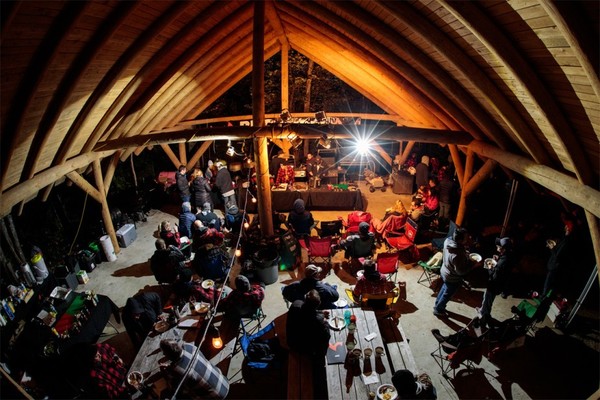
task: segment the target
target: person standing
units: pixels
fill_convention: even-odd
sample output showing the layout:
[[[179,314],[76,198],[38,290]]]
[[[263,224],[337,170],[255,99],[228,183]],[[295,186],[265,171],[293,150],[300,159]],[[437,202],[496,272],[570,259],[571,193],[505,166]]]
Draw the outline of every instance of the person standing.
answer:
[[[194,195],[194,204],[197,213],[201,211],[204,204],[207,203],[211,203],[212,208],[212,204],[211,193],[212,189],[210,185],[209,180],[204,177],[202,171],[199,169],[194,169],[192,176],[193,176],[193,180],[191,184],[191,190]]]
[[[440,173],[441,177],[439,185],[439,218],[445,223],[450,219],[450,215],[452,196],[454,187],[454,183],[449,174],[448,168],[444,166],[441,168]]]
[[[498,255],[493,256],[496,260],[496,265],[489,269],[489,274],[488,285],[483,297],[483,301],[481,307],[476,309],[482,324],[487,324],[491,316],[492,305],[497,295],[503,293],[506,288],[509,278],[510,273],[514,265],[513,251],[513,245],[512,239],[508,237],[502,238],[496,238],[495,242]]]
[[[190,185],[187,178],[187,169],[184,165],[180,165],[176,174],[176,186],[180,195],[182,202],[190,202],[191,196]]]
[[[219,190],[223,199],[224,204],[229,205],[238,205],[235,197],[235,193],[231,176],[226,166],[222,160],[218,160],[215,164],[218,170],[215,180],[215,185]]]
[[[423,155],[420,163],[416,165],[415,170],[416,168],[415,179],[417,189],[423,186],[428,186],[429,170],[429,156]]]
[[[443,260],[442,267],[440,272],[443,284],[434,303],[433,315],[444,318],[448,316],[446,309],[447,304],[462,284],[464,276],[472,270],[477,265],[469,258],[469,254],[465,247],[468,237],[467,231],[463,228],[457,228],[451,237],[445,239],[443,249]]]

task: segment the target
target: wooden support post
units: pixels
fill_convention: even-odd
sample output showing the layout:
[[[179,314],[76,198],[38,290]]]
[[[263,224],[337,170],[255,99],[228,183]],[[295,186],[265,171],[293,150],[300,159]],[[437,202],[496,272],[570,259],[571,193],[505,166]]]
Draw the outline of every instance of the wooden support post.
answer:
[[[402,153],[400,161],[400,165],[404,164],[406,161],[413,147],[414,147],[415,141],[408,141]]]
[[[104,178],[104,193],[107,194],[108,192],[117,166],[122,152],[123,151],[119,150],[112,156],[108,165]]]
[[[184,142],[180,142],[179,145],[179,158],[181,162],[181,164],[186,165],[187,165],[187,156],[186,143]]]
[[[281,110],[289,108],[289,53],[289,47],[286,41],[281,49]]]
[[[181,164],[180,160],[178,159],[177,158],[175,154],[168,144],[161,144],[161,147],[165,152],[173,164],[176,170],[177,169],[178,169]]]
[[[456,218],[456,225],[462,225],[463,220],[466,212],[466,204],[467,194],[465,188],[467,183],[472,175],[473,166],[474,162],[474,155],[473,151],[469,148],[467,152],[467,157],[465,169],[463,176],[462,183],[462,189],[460,199],[459,206]]]
[[[488,159],[484,164],[477,172],[468,182],[463,188],[463,191],[467,197],[473,193],[483,182],[493,171],[497,164],[495,160]]]
[[[600,282],[600,229],[599,225],[598,220],[591,212],[585,211],[586,218],[587,220],[594,251],[596,261],[596,265],[599,273],[598,276]]]
[[[463,180],[464,170],[459,151],[456,145],[449,144],[448,147],[450,151],[451,157],[453,161],[455,169],[458,179],[460,187],[463,187]]]
[[[196,164],[202,156],[214,141],[210,140],[202,143],[202,144],[194,154],[187,164],[185,164],[187,169],[190,170],[195,167]]]
[[[100,162],[99,158],[93,161],[93,168],[94,176],[97,188],[101,197],[101,202],[103,219],[106,231],[110,238],[114,248],[115,254],[120,254],[120,247],[117,239],[115,230],[112,222],[112,218],[110,214],[110,211],[106,197],[105,187],[102,176],[102,171]]]

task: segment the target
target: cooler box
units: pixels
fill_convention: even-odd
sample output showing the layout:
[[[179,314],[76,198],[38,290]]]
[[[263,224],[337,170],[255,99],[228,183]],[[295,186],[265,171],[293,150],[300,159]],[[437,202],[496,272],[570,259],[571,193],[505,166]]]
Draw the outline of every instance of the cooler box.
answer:
[[[77,259],[79,260],[79,264],[81,268],[87,272],[90,272],[94,270],[96,266],[95,259],[95,255],[92,251],[86,250],[82,250],[77,253]]]
[[[118,242],[121,247],[128,247],[137,237],[135,226],[132,224],[126,224],[119,228],[116,233]]]

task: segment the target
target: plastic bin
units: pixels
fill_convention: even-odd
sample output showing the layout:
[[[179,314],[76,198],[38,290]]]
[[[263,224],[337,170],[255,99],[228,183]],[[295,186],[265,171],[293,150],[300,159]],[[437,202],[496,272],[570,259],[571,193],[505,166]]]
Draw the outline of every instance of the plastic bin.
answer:
[[[266,285],[268,285],[277,282],[278,278],[279,263],[281,258],[276,250],[269,248],[258,250],[254,255],[254,262],[257,278],[261,280]]]
[[[118,242],[120,246],[125,248],[129,246],[137,237],[137,233],[134,224],[126,224],[119,228],[116,233]]]
[[[100,238],[100,242],[105,255],[107,259],[107,261],[111,262],[116,261],[117,257],[114,250],[114,246],[113,246],[109,236],[105,235]]]

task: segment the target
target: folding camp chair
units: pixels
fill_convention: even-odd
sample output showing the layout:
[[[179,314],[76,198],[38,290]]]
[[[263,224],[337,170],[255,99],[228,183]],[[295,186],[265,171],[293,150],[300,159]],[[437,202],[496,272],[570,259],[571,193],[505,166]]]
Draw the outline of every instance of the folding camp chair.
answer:
[[[456,376],[456,370],[462,365],[470,369],[474,368],[474,364],[480,364],[483,354],[483,343],[485,336],[476,337],[469,335],[467,327],[449,336],[443,336],[438,329],[432,329],[432,333],[438,344],[437,349],[430,353],[440,367],[443,378],[449,379],[448,373],[452,370],[454,379]]]
[[[404,227],[404,232],[385,232],[384,238],[387,244],[388,248],[392,248],[397,249],[399,252],[410,251],[410,260],[418,259],[419,255],[419,252],[414,242],[417,234],[418,228],[416,222],[409,218],[408,218]]]
[[[308,262],[311,264],[324,264],[323,270],[327,270],[327,275],[329,275],[331,268],[331,260],[333,255],[333,251],[332,246],[335,243],[333,237],[326,237],[322,238],[310,236],[306,238],[306,243],[308,254]]]
[[[266,320],[266,315],[263,310],[261,305],[259,307],[250,313],[241,316],[241,330],[247,331],[248,333],[252,333],[262,328],[262,321]]]
[[[398,268],[398,252],[389,252],[387,253],[379,253],[376,260],[377,270],[381,273],[386,275],[388,280],[395,281],[397,276]]]
[[[281,371],[280,365],[281,351],[278,339],[276,335],[271,335],[271,332],[274,332],[275,322],[273,321],[257,332],[249,335],[242,325],[240,329],[241,334],[238,338],[238,342],[244,356],[246,369],[243,367],[230,378],[231,383],[233,377],[241,371],[245,382],[254,381],[259,376],[255,374],[261,371]],[[270,354],[262,354],[262,352],[255,352],[256,347],[251,344],[258,341],[262,345],[257,349],[264,349],[265,344],[270,350]],[[263,338],[265,336],[274,336],[269,339]]]
[[[417,283],[422,283],[426,281],[428,282],[429,287],[431,287],[434,278],[440,275],[440,271],[443,259],[442,258],[442,252],[437,252],[428,262],[419,261],[418,264],[424,270],[420,276],[417,281]]]
[[[333,220],[331,221],[321,221],[320,226],[317,230],[319,237],[323,238],[328,237],[341,237],[341,232],[343,228],[343,224],[341,220]]]
[[[537,324],[543,322],[547,314],[552,303],[552,291],[549,291],[544,298],[535,297],[531,299],[523,299],[518,305],[511,308],[511,311],[521,319],[528,321],[527,332],[533,332]]]

